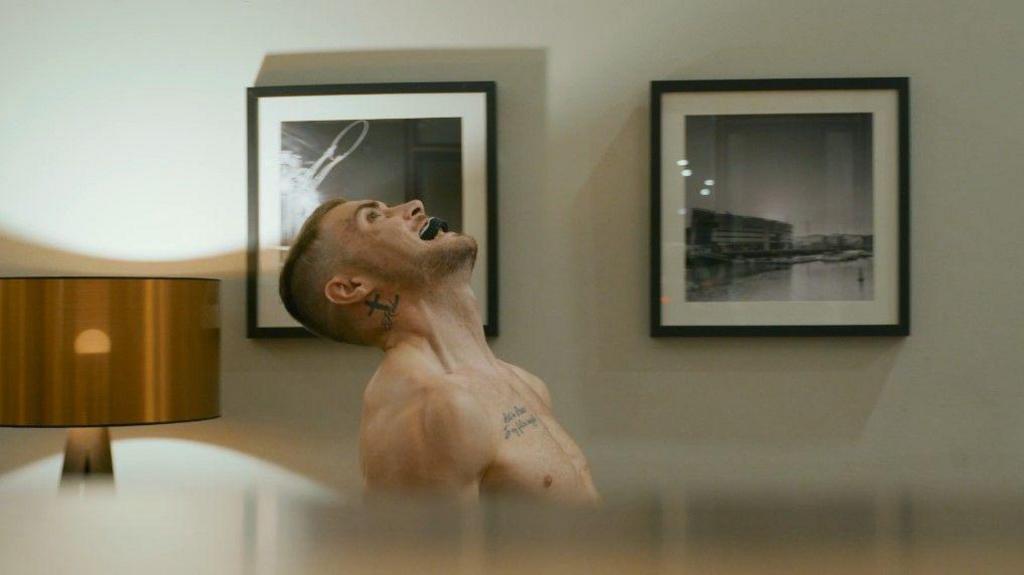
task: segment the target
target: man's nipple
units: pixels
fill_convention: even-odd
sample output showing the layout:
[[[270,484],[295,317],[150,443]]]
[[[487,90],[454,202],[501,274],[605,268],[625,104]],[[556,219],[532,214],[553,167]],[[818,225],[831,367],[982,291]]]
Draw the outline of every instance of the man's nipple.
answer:
[[[553,482],[553,478],[549,475],[545,475],[543,482],[545,488],[549,488],[552,484]]]

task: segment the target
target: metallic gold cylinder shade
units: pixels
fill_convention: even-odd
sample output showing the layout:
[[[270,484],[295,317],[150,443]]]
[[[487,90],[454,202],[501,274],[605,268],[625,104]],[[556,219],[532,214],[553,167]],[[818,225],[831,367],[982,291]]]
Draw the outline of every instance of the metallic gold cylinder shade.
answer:
[[[220,416],[219,397],[219,280],[186,278],[70,277],[62,278],[0,278],[0,426],[77,427],[167,423],[214,418]]]

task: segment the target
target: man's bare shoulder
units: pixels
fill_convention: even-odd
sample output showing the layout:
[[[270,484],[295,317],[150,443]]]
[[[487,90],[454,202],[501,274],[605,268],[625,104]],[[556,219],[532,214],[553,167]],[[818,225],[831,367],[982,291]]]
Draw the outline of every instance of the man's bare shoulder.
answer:
[[[497,436],[496,419],[490,416],[484,404],[474,395],[463,389],[442,380],[424,388],[414,406],[419,413],[424,432],[428,435],[427,441],[435,448],[442,451],[452,449],[462,453],[473,453],[480,455],[491,453]]]
[[[383,408],[392,416],[413,414],[421,420],[426,429],[444,431],[437,434],[436,439],[442,439],[444,434],[479,428],[489,422],[484,404],[473,394],[459,384],[457,379],[447,375],[426,370],[410,370],[393,364],[390,368],[378,370],[368,386],[366,394],[372,401],[371,407]]]
[[[394,485],[419,486],[467,485],[477,481],[495,456],[499,431],[496,421],[477,398],[446,375],[428,370],[410,370],[400,362],[379,369],[367,389],[361,440],[364,458],[364,474],[369,487]]]
[[[364,405],[392,404],[407,398],[411,394],[418,393],[421,389],[437,382],[436,379],[445,375],[441,370],[435,369],[414,350],[398,350],[386,354],[364,389]]]
[[[520,367],[507,362],[501,361],[502,364],[516,373],[537,395],[541,399],[542,403],[550,409],[552,402],[549,390],[544,382],[538,377]]]

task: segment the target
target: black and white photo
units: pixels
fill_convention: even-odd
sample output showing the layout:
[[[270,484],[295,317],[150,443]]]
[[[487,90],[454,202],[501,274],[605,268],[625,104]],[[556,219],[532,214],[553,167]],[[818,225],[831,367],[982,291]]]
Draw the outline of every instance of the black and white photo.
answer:
[[[898,334],[905,330],[907,295],[906,81],[877,79],[654,82],[652,98],[652,335],[735,335]]]
[[[864,113],[841,114],[780,114],[687,116],[686,158],[677,162],[686,189],[687,301],[844,301],[873,299],[871,141],[872,116]]]
[[[479,301],[487,335],[497,334],[495,205],[496,183],[494,116],[495,85],[490,82],[395,84],[363,84],[250,88],[248,93],[249,121],[250,212],[248,332],[251,337],[305,337],[310,334],[289,316],[277,296],[277,277],[293,240],[306,218],[323,202],[338,198],[349,200],[375,199],[391,206],[419,199],[430,213],[446,221],[452,230],[474,236],[480,248],[471,283]]]

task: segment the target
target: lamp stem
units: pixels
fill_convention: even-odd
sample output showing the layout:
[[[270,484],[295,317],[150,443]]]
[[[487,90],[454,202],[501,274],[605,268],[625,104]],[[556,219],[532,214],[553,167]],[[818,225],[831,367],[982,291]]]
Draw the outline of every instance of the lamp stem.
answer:
[[[68,430],[61,481],[62,485],[84,479],[102,479],[113,480],[113,470],[109,431],[108,427],[89,427],[87,428],[72,428]]]

